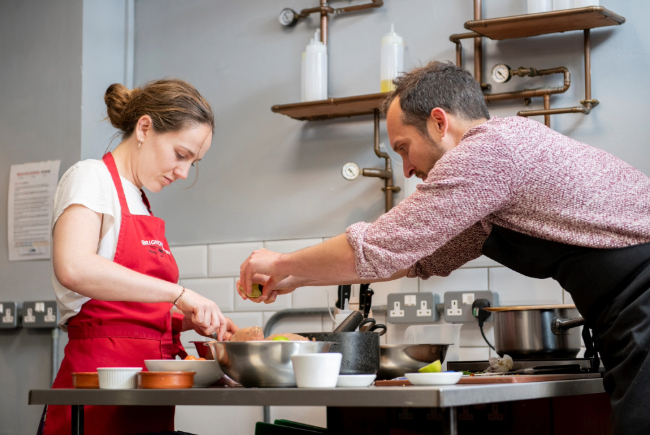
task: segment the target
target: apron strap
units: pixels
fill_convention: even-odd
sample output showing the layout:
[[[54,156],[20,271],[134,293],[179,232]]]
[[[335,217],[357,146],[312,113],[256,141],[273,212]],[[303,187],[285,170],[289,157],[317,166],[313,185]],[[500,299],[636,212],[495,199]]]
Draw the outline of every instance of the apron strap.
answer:
[[[153,213],[152,213],[150,204],[147,197],[146,197],[145,193],[141,188],[140,190],[142,199],[144,204],[145,204],[150,215],[153,216]]]
[[[114,184],[116,189],[119,200],[122,214],[130,215],[130,213],[126,199],[121,181],[115,162],[114,158],[111,152],[109,152],[104,155],[102,159],[106,165],[112,178]]]

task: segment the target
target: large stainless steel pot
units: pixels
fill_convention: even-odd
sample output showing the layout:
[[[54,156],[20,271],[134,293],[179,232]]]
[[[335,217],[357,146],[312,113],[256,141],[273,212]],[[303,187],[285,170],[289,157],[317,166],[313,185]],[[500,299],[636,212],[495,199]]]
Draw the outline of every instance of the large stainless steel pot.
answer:
[[[574,305],[550,305],[542,306],[497,307],[487,308],[494,315],[494,331],[496,352],[501,355],[507,354],[516,359],[575,358],[580,350],[581,346],[581,335],[575,328],[584,324],[584,320],[580,315]]]

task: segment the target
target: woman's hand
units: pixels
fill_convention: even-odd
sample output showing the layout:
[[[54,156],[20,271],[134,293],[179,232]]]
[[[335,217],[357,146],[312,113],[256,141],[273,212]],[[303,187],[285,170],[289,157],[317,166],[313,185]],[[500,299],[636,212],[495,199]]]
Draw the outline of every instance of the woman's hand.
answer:
[[[182,331],[194,330],[196,332],[200,335],[210,338],[214,336],[203,333],[201,329],[194,325],[190,317],[185,316],[183,319],[183,327]],[[223,338],[223,341],[230,341],[234,333],[236,333],[240,329],[230,318],[226,317],[227,325],[227,330]]]
[[[216,303],[204,297],[187,288],[175,305],[184,313],[186,318],[190,319],[196,331],[200,334],[209,337],[212,333],[217,332],[218,341],[222,341],[228,331],[229,323],[225,316],[221,312]]]

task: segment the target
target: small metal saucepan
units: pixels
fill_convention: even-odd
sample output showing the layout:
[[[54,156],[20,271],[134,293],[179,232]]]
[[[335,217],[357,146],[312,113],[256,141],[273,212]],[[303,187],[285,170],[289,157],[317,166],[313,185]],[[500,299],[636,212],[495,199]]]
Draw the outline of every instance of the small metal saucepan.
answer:
[[[581,346],[581,335],[572,328],[584,325],[585,321],[580,315],[574,305],[548,305],[544,306],[522,306],[485,308],[494,315],[494,325],[495,347],[499,355],[507,354],[515,359],[575,358],[580,350]]]

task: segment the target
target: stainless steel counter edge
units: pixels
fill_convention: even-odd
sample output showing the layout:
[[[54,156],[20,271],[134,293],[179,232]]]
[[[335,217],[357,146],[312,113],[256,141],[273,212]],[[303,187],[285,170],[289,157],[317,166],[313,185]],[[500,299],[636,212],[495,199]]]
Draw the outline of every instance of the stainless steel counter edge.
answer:
[[[604,392],[602,379],[577,380],[517,384],[461,385],[442,387],[375,387],[355,389],[308,389],[286,388],[279,389],[233,388],[192,389],[178,390],[85,390],[63,389],[30,390],[29,405],[182,405],[261,406],[265,405],[284,406],[375,407],[449,407],[553,397],[600,393]]]

